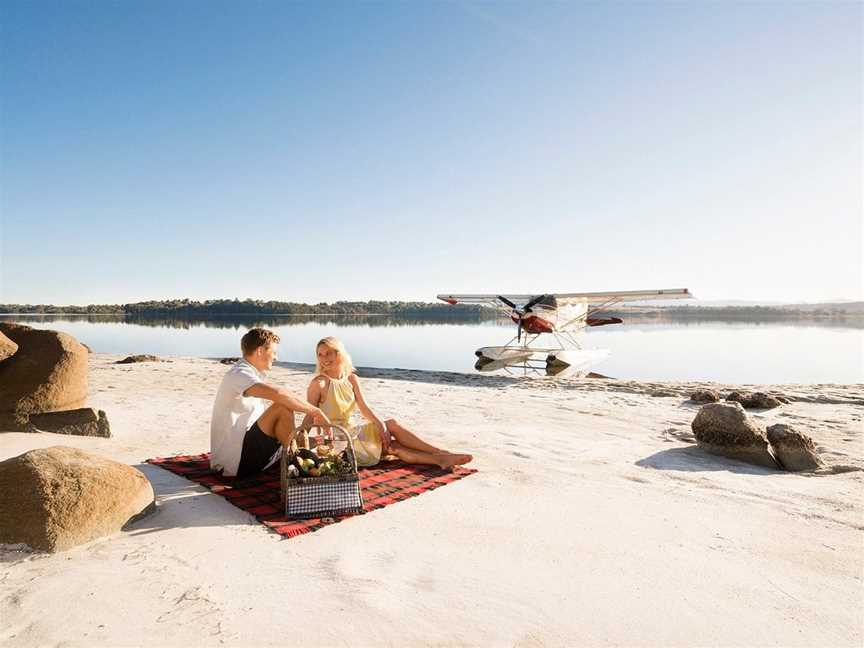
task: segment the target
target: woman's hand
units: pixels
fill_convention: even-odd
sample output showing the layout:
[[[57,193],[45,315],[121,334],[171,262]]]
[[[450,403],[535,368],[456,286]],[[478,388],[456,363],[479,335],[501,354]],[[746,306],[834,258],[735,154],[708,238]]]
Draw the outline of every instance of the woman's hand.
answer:
[[[374,422],[378,430],[381,441],[382,449],[382,456],[388,454],[390,449],[391,436],[387,430],[386,425],[381,419],[375,418]]]

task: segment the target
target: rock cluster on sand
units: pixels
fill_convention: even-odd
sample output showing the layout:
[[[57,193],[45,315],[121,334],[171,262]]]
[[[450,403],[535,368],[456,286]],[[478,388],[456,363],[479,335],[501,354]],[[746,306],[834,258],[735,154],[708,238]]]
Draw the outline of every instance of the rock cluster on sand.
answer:
[[[735,402],[739,403],[746,409],[771,409],[779,406],[784,403],[788,403],[789,400],[781,396],[776,396],[762,392],[758,392],[750,393],[738,391],[733,391],[724,397],[727,402]],[[713,389],[697,389],[690,394],[690,401],[698,403],[715,403],[720,401],[722,397],[720,393]]]
[[[819,469],[823,464],[816,450],[816,446],[810,437],[785,424],[775,424],[767,428],[767,437],[777,459],[786,470],[793,471],[802,471]]]
[[[709,452],[746,462],[771,468],[780,468],[790,471],[816,470],[823,465],[812,439],[788,425],[780,424],[769,426],[766,433],[749,418],[740,403],[734,402],[713,403],[702,406],[691,425],[694,435],[699,446]]]
[[[56,446],[44,449],[33,450],[0,463],[0,543],[25,544],[35,549],[53,552],[63,550],[116,532],[132,518],[152,509],[155,495],[147,478],[135,468],[74,448]]]
[[[0,322],[0,332],[17,346],[17,351],[0,362],[0,426],[15,429],[25,429],[30,414],[78,408],[85,406],[87,394],[88,351],[71,336],[61,332],[36,329],[22,325]]]
[[[736,402],[731,403],[711,403],[703,406],[691,424],[692,430],[699,446],[709,452],[746,462],[771,468],[780,468],[771,450],[764,432],[748,418],[742,406]]]
[[[145,362],[162,362],[161,358],[154,355],[146,354],[139,354],[137,355],[130,355],[123,359],[116,362],[116,364],[125,364]]]
[[[733,391],[725,397],[726,402],[738,402],[746,409],[771,409],[780,406],[783,402],[778,398],[762,392],[748,393],[742,393],[737,391]]]

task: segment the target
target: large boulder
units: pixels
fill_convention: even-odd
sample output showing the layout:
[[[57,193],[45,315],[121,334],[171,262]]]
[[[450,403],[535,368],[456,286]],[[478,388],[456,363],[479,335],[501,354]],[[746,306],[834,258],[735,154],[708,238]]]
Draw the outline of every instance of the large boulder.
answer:
[[[13,356],[0,363],[0,420],[26,425],[29,414],[79,408],[85,406],[87,395],[88,351],[70,335],[57,331],[34,329],[30,327],[0,321],[0,333],[18,345],[18,350]]]
[[[757,465],[773,468],[780,468],[772,453],[767,439],[761,429],[748,418],[742,406],[736,402],[730,403],[711,403],[701,407],[691,425],[692,430],[699,446],[708,452]]]
[[[800,471],[815,470],[822,467],[823,463],[817,452],[815,444],[810,437],[785,424],[775,424],[767,428],[767,438],[777,459],[786,470],[793,471]]]
[[[18,345],[1,332],[0,333],[0,362],[14,355],[18,348]]]
[[[23,543],[35,549],[53,552],[63,550],[116,532],[131,519],[152,510],[154,506],[154,494],[148,479],[135,468],[74,448],[56,446],[43,449],[33,450],[0,463],[0,543]]]

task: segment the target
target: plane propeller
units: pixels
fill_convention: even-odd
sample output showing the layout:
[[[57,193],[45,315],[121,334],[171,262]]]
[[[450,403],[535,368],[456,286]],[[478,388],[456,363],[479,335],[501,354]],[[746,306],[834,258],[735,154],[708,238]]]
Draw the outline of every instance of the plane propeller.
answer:
[[[521,335],[523,328],[522,322],[525,315],[529,314],[531,312],[531,308],[543,299],[544,295],[538,295],[529,300],[521,309],[513,302],[504,296],[498,295],[497,298],[503,303],[510,307],[518,317],[517,324],[517,341],[521,341]]]

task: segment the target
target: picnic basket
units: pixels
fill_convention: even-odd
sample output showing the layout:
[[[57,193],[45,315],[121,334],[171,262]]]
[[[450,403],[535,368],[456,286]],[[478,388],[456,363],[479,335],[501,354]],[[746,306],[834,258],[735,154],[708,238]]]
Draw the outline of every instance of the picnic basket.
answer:
[[[281,491],[283,508],[286,517],[293,519],[302,519],[326,517],[363,512],[363,503],[352,440],[344,428],[336,425],[313,425],[309,430],[299,431],[290,447],[282,453],[281,464]],[[347,470],[339,474],[316,476],[292,476],[288,467],[295,463],[295,458],[302,449],[313,451],[317,446],[329,444],[332,449],[344,446],[344,450],[339,450],[343,467],[347,465]],[[321,434],[310,434],[316,427]]]

